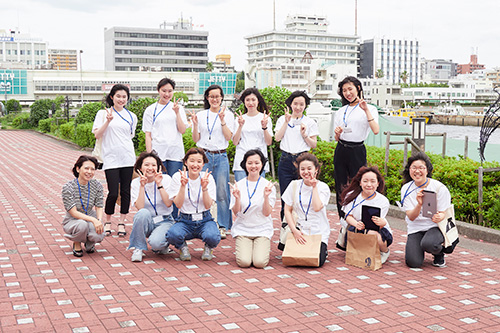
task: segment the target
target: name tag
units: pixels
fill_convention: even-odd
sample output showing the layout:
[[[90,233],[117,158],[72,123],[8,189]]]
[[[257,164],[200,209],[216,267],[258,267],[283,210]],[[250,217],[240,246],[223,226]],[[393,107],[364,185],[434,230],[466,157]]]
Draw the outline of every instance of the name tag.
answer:
[[[153,219],[153,221],[155,224],[163,221],[163,216],[161,215],[157,216],[156,215]]]
[[[344,127],[343,132],[346,133],[352,133],[352,128],[346,127]]]
[[[192,215],[192,220],[195,221],[199,221],[203,219],[203,213],[195,213],[193,214]]]

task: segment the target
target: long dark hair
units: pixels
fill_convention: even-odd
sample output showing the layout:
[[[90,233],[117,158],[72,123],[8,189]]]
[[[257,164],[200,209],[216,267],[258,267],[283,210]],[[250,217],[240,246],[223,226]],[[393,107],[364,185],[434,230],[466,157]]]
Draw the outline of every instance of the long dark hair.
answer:
[[[412,181],[412,179],[410,175],[410,168],[412,163],[418,160],[419,160],[423,161],[426,165],[427,171],[427,178],[431,178],[432,176],[433,167],[432,163],[430,159],[425,153],[419,152],[410,157],[402,173],[403,179],[405,184],[410,181]]]
[[[246,88],[242,93],[240,97],[240,101],[243,102],[243,106],[246,114],[248,111],[245,105],[245,98],[250,95],[253,94],[257,97],[258,103],[257,111],[265,113],[267,114],[269,113],[267,105],[263,97],[257,88]]]
[[[344,97],[342,89],[344,84],[349,83],[349,82],[353,83],[357,90],[358,94],[358,98],[362,98],[362,92],[363,90],[361,82],[355,77],[351,76],[348,76],[341,81],[338,86],[338,94],[341,98],[341,101],[343,106],[349,104],[350,102]]]
[[[361,185],[360,185],[363,175],[369,172],[372,172],[376,174],[378,182],[378,186],[376,191],[382,194],[385,192],[385,183],[384,179],[376,166],[368,167],[363,166],[359,169],[357,174],[353,177],[349,185],[342,191],[341,196],[341,202],[343,206],[344,206],[353,201],[362,191]]]
[[[204,95],[204,108],[206,109],[210,109],[210,104],[208,99],[209,93],[212,90],[219,89],[222,98],[221,101],[221,106],[224,99],[224,93],[222,87],[218,85],[211,85],[205,90]]]

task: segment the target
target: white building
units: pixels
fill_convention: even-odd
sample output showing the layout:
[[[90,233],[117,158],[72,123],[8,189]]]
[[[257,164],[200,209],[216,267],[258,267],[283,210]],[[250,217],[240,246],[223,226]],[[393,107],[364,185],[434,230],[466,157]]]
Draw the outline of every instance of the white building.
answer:
[[[22,34],[17,31],[10,31],[0,30],[0,68],[17,68],[34,69],[47,68],[48,62],[47,42],[45,42],[39,38],[33,38],[28,34]]]
[[[155,29],[127,27],[113,27],[105,30],[104,34],[105,44],[105,69],[109,71],[146,71],[169,72],[205,72],[208,59],[208,32],[193,30],[191,21],[181,19],[174,23],[165,23],[160,26],[164,28]],[[173,29],[167,29],[168,25]]]
[[[419,82],[419,73],[420,69],[419,62],[419,42],[415,39],[399,39],[377,38],[366,40],[361,44],[360,51],[360,78],[376,78],[379,70],[383,73],[383,77],[393,84],[405,82],[400,76],[406,71],[407,77],[406,83],[415,83]]]
[[[422,58],[420,61],[421,70],[420,71],[420,82],[440,82],[449,80],[457,75],[457,64],[451,60],[437,59],[428,59]]]

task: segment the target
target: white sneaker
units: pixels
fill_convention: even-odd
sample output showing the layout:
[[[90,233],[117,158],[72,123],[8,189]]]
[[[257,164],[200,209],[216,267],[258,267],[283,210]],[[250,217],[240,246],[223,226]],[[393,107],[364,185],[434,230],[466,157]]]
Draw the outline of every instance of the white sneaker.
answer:
[[[191,256],[187,244],[184,244],[180,249],[179,257],[181,261],[189,261],[191,260]]]
[[[381,263],[384,264],[388,259],[390,254],[390,250],[388,248],[387,252],[380,252],[381,256]]]
[[[205,243],[204,251],[201,257],[202,260],[207,261],[212,260],[213,258],[213,249],[211,248],[206,244]]]
[[[221,239],[226,239],[227,237],[226,233],[226,229],[224,227],[220,227],[219,229],[220,231]]]
[[[132,262],[141,262],[143,258],[144,254],[142,250],[140,249],[134,249],[133,252],[131,259]]]

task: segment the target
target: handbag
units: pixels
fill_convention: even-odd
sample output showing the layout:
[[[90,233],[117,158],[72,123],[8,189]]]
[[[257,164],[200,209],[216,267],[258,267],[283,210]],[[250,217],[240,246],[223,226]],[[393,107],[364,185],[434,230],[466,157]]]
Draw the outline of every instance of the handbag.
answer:
[[[315,267],[319,267],[320,260],[319,260],[321,245],[321,234],[312,235],[308,235],[304,234],[303,236],[306,240],[306,244],[299,244],[294,238],[293,234],[289,233],[287,237],[286,244],[282,257],[282,261],[284,266],[294,266]]]
[[[376,270],[382,267],[380,251],[378,243],[377,235],[367,233],[347,231],[347,247],[345,261],[346,264],[369,270]]]
[[[103,138],[101,135],[101,138],[97,139],[96,139],[95,143],[94,148],[91,154],[93,156],[98,160],[99,164],[98,169],[102,169],[103,162],[102,153],[102,144]],[[106,118],[106,112],[104,112],[103,115],[103,124]]]
[[[444,247],[443,252],[449,254],[453,252],[455,247],[459,242],[459,234],[455,218],[454,207],[453,203],[445,212],[445,219],[438,223],[438,226],[443,235],[444,239],[443,246]]]
[[[341,250],[344,251],[346,251],[346,237],[347,227],[347,223],[343,217],[341,217],[340,220],[341,228],[340,226],[338,237],[336,243],[336,247]]]
[[[285,247],[285,244],[287,240],[287,236],[290,234],[290,229],[288,223],[285,218],[285,221],[281,224],[279,241],[278,245],[278,249],[282,251]],[[296,205],[295,204],[295,196],[297,188],[297,183],[296,181],[292,181],[293,197],[293,202],[292,206]],[[295,213],[291,213],[293,214],[295,219],[297,220],[297,217]]]

